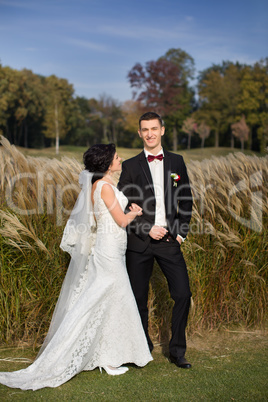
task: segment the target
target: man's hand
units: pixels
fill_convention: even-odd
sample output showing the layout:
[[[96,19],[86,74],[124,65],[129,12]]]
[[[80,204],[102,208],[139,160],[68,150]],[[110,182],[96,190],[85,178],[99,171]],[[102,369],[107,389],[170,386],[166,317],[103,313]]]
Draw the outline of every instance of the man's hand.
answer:
[[[156,225],[152,227],[149,233],[149,236],[155,240],[159,240],[163,238],[166,234],[168,231],[168,230],[160,226],[156,226]]]

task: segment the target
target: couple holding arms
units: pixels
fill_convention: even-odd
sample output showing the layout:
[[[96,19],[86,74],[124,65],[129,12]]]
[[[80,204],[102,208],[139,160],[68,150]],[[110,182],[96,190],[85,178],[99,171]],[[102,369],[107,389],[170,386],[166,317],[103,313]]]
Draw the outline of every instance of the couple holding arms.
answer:
[[[144,144],[144,150],[135,157],[123,162],[121,175],[116,188],[113,179],[114,173],[121,171],[121,161],[113,144],[106,145],[102,144],[92,146],[84,155],[85,170],[81,173],[79,179],[82,188],[64,231],[61,248],[71,254],[71,260],[52,319],[48,333],[36,359],[28,368],[10,373],[0,373],[0,382],[10,387],[35,390],[45,387],[56,387],[64,383],[83,370],[104,369],[109,375],[122,375],[129,369],[122,364],[131,363],[142,367],[152,360],[153,345],[148,333],[148,310],[147,306],[150,277],[156,260],[167,280],[171,296],[174,301],[172,320],[172,335],[169,346],[170,361],[181,368],[190,368],[191,364],[185,359],[186,343],[185,332],[191,297],[187,269],[180,247],[188,232],[192,206],[192,197],[186,167],[182,156],[162,150],[161,140],[165,130],[161,117],[152,111],[140,116],[138,133]]]

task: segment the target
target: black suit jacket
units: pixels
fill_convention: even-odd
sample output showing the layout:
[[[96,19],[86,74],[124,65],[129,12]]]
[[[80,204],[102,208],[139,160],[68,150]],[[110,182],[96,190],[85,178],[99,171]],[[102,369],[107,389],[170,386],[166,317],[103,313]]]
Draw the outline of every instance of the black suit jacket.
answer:
[[[150,238],[148,234],[155,221],[155,209],[156,203],[151,172],[143,150],[139,155],[123,162],[122,167],[122,172],[119,180],[118,187],[126,196],[131,204],[133,201],[143,208],[143,215],[140,217],[136,217],[134,221],[128,226],[128,249],[139,252],[143,252],[149,244]],[[182,237],[186,237],[189,230],[189,225],[191,217],[192,205],[192,196],[186,167],[182,156],[164,150],[164,183],[165,205],[167,225],[170,232],[175,239],[179,233]],[[179,175],[180,179],[177,183],[177,187],[173,185],[174,183],[171,177],[171,173],[175,173]]]

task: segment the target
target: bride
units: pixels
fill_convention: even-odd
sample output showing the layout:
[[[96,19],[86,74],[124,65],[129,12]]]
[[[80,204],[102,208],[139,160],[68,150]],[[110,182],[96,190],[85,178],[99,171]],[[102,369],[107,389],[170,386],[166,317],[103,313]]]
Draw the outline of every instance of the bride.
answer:
[[[83,370],[103,369],[110,375],[122,375],[129,369],[121,365],[128,363],[144,366],[152,359],[128,277],[125,264],[125,254],[127,239],[125,227],[137,216],[142,214],[141,208],[133,203],[127,215],[123,212],[128,202],[126,197],[113,184],[113,174],[121,170],[121,160],[118,156],[114,144],[99,144],[91,147],[84,154],[85,169],[78,178],[82,188],[70,217],[65,228],[60,247],[71,254],[71,260],[52,319],[48,333],[35,361],[25,369],[13,372],[0,372],[0,383],[15,388],[35,390],[46,387],[56,387],[64,383]]]

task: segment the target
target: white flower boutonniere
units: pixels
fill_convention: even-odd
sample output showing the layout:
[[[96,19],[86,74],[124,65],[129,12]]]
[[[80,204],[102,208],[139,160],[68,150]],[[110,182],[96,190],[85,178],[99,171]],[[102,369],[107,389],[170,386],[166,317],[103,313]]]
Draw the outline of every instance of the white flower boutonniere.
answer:
[[[171,173],[171,177],[173,181],[173,186],[177,187],[178,182],[181,178],[180,175],[179,175],[175,173]]]

